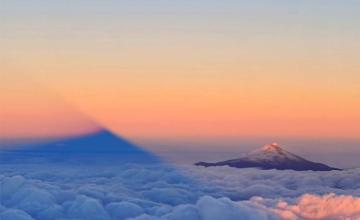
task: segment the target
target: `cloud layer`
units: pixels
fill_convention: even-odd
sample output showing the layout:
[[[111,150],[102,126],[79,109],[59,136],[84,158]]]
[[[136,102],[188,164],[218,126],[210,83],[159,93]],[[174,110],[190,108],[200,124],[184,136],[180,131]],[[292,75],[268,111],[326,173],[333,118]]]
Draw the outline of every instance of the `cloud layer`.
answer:
[[[302,219],[360,219],[360,170],[354,169],[345,171],[317,172],[308,171],[304,172],[248,169],[238,169],[226,167],[205,168],[201,167],[185,166],[180,169],[161,165],[146,165],[129,164],[120,166],[77,166],[63,165],[41,166],[1,165],[0,170],[0,220],[43,220],[66,219],[109,220],[122,219],[145,220],[157,219],[166,220],[213,220],[254,219],[258,220],[267,219],[285,219],[289,220]]]
[[[351,196],[337,195],[332,193],[321,196],[306,194],[300,197],[297,202],[293,204],[289,204],[286,202],[278,202],[276,207],[272,210],[277,214],[283,219],[287,220],[306,219],[360,219],[360,198]]]

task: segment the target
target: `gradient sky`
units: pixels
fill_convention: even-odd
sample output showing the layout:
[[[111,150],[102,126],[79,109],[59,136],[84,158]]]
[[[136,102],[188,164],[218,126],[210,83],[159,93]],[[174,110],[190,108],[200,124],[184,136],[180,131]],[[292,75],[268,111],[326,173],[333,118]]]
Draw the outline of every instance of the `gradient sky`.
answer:
[[[204,139],[244,137],[256,137],[357,138],[360,134],[360,1],[323,0],[287,1],[270,0],[224,1],[146,1],[80,1],[2,0],[0,4],[0,63],[1,137],[48,136],[93,130],[96,126],[88,116],[127,137],[176,139],[183,138],[200,138]]]

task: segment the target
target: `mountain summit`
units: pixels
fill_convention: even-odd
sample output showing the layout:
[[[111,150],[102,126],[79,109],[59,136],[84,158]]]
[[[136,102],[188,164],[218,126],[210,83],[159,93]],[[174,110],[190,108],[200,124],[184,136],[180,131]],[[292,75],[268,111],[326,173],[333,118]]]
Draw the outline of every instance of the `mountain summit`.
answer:
[[[287,151],[282,148],[276,143],[271,143],[273,144],[268,144],[259,149],[258,149],[247,154],[246,156],[236,159],[213,163],[201,162],[196,163],[195,165],[208,167],[211,166],[227,166],[239,168],[248,168],[252,167],[264,169],[293,170],[302,171],[306,170],[321,171],[340,170],[340,169],[328,166],[324,164],[310,161],[303,158]]]

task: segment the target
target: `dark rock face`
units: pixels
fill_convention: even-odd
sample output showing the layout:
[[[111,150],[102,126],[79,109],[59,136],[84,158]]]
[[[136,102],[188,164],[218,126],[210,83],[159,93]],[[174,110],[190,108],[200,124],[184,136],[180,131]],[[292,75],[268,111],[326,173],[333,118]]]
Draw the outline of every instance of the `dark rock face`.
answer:
[[[281,148],[275,143],[266,145],[262,148],[254,151],[248,154],[247,156],[236,159],[218,162],[213,163],[201,162],[196,163],[195,165],[200,166],[208,167],[213,166],[228,166],[238,168],[249,168],[253,167],[263,169],[293,170],[300,171],[310,170],[317,171],[321,171],[342,170],[337,168],[336,168],[325,165],[325,164],[313,162],[291,153]]]

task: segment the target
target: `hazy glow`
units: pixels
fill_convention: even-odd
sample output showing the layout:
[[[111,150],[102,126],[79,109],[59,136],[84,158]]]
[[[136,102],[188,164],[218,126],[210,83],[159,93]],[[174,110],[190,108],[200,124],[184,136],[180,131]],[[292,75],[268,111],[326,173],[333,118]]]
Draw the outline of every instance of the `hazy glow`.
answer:
[[[72,106],[63,101],[61,97],[54,95],[51,91],[24,77],[15,77],[9,74],[2,74],[2,81],[3,85],[0,95],[1,108],[0,111],[0,139],[39,138],[44,138],[84,134],[98,129],[99,125],[92,121],[89,117],[78,111]]]
[[[12,84],[2,80],[4,74],[11,74],[21,80],[21,73],[53,89],[76,107],[113,129],[127,136],[169,137],[258,136],[344,137],[356,137],[360,135],[360,125],[359,54],[360,50],[359,1],[285,1],[280,4],[276,1],[158,1],[154,2],[144,1],[73,1],[71,9],[64,2],[20,1],[1,1],[0,12],[0,59],[1,88],[13,88]],[[52,133],[59,129],[64,131],[79,130],[89,127],[85,121],[79,122],[78,114],[67,113],[65,119],[60,116],[65,111],[55,99],[38,98],[38,92],[24,85],[22,89],[31,92],[22,97],[10,91],[1,94],[1,126],[1,135],[37,135],[40,126]],[[20,123],[26,124],[28,128],[21,128]]]

